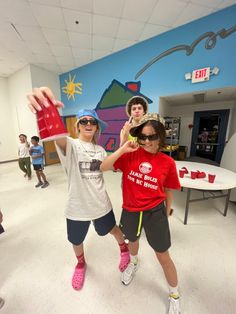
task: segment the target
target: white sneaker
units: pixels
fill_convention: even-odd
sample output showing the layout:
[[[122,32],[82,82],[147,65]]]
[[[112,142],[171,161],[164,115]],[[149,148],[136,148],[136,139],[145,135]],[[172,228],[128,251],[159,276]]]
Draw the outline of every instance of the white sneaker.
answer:
[[[125,270],[121,275],[121,280],[124,285],[129,285],[130,283],[133,279],[136,271],[138,267],[138,263],[136,264],[135,264],[131,262],[130,262],[126,269]]]
[[[168,314],[180,314],[180,298],[177,298],[177,299],[170,296],[169,297],[169,309]]]

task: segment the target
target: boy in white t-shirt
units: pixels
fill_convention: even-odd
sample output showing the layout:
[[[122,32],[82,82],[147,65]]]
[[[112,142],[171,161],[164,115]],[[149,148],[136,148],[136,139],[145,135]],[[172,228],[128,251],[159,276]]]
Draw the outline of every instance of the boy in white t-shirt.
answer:
[[[98,235],[103,236],[109,233],[114,236],[120,248],[120,259],[119,268],[122,273],[130,262],[130,257],[127,245],[124,241],[123,235],[116,223],[111,203],[106,190],[102,171],[100,169],[100,165],[106,156],[106,151],[100,146],[96,144],[99,133],[107,127],[106,123],[99,119],[95,110],[83,109],[78,112],[76,127],[78,131],[78,139],[67,137],[55,140],[57,151],[63,167],[68,178],[68,199],[66,207],[67,233],[68,239],[72,244],[77,260],[77,262],[72,279],[72,285],[75,290],[81,289],[83,285],[86,271],[86,266],[83,243],[87,234],[89,227],[92,221]],[[28,95],[29,107],[33,113],[42,110],[38,102],[49,108],[47,97],[58,107],[62,107],[64,105],[55,99],[50,89],[43,87],[34,89],[32,94]]]
[[[27,177],[30,181],[32,175],[31,168],[30,154],[29,153],[30,145],[27,141],[27,136],[24,134],[20,134],[19,137],[20,142],[18,144],[18,157],[19,157],[18,161],[19,167],[24,173],[24,177]]]

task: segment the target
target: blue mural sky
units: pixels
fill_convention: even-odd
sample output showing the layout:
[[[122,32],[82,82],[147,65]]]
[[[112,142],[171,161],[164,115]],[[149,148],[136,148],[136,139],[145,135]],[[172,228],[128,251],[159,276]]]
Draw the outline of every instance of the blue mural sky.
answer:
[[[80,108],[95,108],[103,94],[105,89],[110,85],[114,78],[124,84],[128,81],[135,81],[135,76],[140,69],[152,59],[170,48],[183,44],[189,45],[200,36],[207,32],[212,32],[216,33],[223,29],[228,29],[236,25],[236,4],[218,12],[152,38],[116,53],[64,74],[60,75],[60,79],[61,89],[65,84],[65,80],[69,80],[69,72],[73,78],[75,74],[75,82],[82,82],[82,94],[75,94],[75,100],[72,98],[68,99],[66,94],[62,93],[61,98],[66,107],[63,111],[63,115],[75,115]],[[158,112],[159,97],[218,88],[228,86],[236,86],[236,76],[234,72],[236,68],[236,31],[224,39],[217,36],[214,49],[205,49],[206,39],[202,40],[195,48],[190,56],[186,56],[185,51],[177,51],[155,63],[140,76],[136,81],[141,81],[141,92],[153,100],[153,104],[150,105],[149,112]],[[192,84],[190,80],[186,81],[184,77],[185,73],[190,72],[199,68],[217,66],[220,70],[218,75],[212,75],[209,81],[200,83]]]

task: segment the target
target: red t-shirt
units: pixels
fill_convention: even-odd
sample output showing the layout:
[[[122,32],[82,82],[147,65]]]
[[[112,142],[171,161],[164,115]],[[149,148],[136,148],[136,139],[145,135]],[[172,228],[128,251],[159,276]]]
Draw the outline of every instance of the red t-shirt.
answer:
[[[166,199],[166,195],[163,188],[180,189],[180,185],[174,160],[172,158],[161,152],[154,154],[149,153],[142,148],[140,148],[136,151],[131,153],[127,153],[121,156],[114,164],[114,168],[122,171],[123,173],[122,183],[123,201],[123,208],[129,211],[136,212],[152,209]]]

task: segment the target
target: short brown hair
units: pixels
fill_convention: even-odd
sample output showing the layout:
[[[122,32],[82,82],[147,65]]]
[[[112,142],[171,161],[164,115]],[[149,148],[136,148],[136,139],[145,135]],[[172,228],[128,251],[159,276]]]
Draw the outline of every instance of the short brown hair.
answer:
[[[144,110],[144,114],[146,114],[148,110],[148,103],[146,99],[144,97],[140,96],[135,96],[131,98],[130,98],[127,103],[126,106],[126,112],[128,116],[131,116],[131,109],[133,105],[137,104],[141,104]]]

